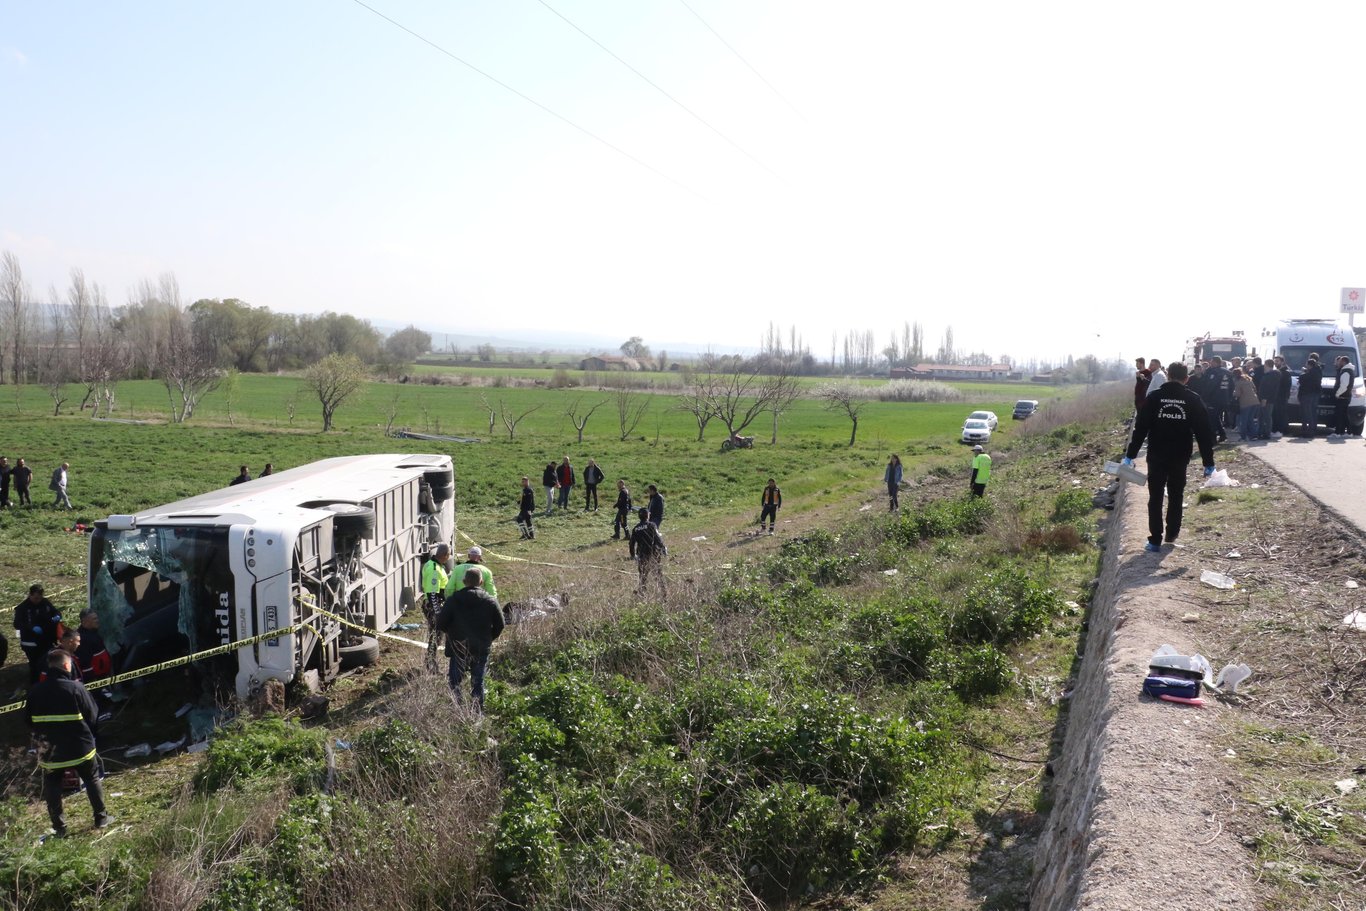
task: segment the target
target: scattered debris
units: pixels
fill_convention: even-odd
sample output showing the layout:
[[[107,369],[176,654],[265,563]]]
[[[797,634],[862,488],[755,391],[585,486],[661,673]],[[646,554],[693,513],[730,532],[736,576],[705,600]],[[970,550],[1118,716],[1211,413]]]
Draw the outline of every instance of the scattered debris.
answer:
[[[689,538],[691,541],[698,542],[707,540],[707,537],[704,535],[700,535]]]
[[[1235,479],[1231,478],[1225,469],[1217,470],[1205,480],[1201,486],[1203,488],[1239,487],[1242,483]]]
[[[186,752],[192,754],[203,752],[207,750],[209,746],[209,740],[204,740],[190,745],[186,748]]]
[[[1200,617],[1199,612],[1187,612],[1181,617],[1181,622],[1186,623],[1195,623],[1199,621]]]
[[[392,436],[396,438],[440,442],[473,443],[482,443],[482,439],[435,434],[430,434],[414,432],[404,429],[400,429],[393,432]]]
[[[1352,792],[1358,787],[1358,783],[1355,779],[1347,778],[1335,782],[1335,786],[1340,794],[1345,795]]]
[[[897,568],[891,568],[883,571],[883,575],[892,576],[897,575],[899,571]]]
[[[1253,672],[1247,664],[1230,665],[1225,666],[1219,673],[1213,684],[1214,689],[1222,691],[1226,689],[1230,693],[1237,694],[1238,686],[1250,677]]]
[[[1358,610],[1354,610],[1343,618],[1343,624],[1349,627],[1364,631],[1366,631],[1366,611]]]
[[[151,747],[149,743],[142,743],[129,747],[124,750],[124,758],[135,758],[150,755]]]
[[[1349,579],[1345,583],[1345,587],[1349,589],[1355,589],[1359,587],[1358,583],[1354,580]]]
[[[1233,578],[1227,575],[1209,570],[1205,570],[1201,572],[1200,581],[1217,589],[1229,590],[1235,588],[1235,582]]]
[[[1230,559],[1240,559],[1242,555],[1240,551],[1236,550],[1231,550],[1226,556]]]
[[[174,712],[174,717],[179,718],[183,717],[191,711],[194,707],[192,703],[187,702]]]
[[[394,625],[391,629],[398,630],[416,630],[421,628],[422,624],[416,623],[399,623]]]
[[[162,755],[166,755],[179,749],[185,745],[187,738],[183,737],[178,740],[164,742],[160,744],[155,748],[158,753]]]

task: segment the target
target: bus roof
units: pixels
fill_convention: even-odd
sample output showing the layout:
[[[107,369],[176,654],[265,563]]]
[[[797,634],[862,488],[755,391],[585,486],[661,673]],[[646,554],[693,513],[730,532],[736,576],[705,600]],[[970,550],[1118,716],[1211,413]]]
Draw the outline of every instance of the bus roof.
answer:
[[[390,453],[329,458],[135,513],[132,518],[137,526],[171,523],[182,524],[218,524],[205,519],[231,519],[240,522],[260,521],[265,516],[279,516],[290,513],[306,517],[314,509],[303,504],[340,503],[361,503],[425,472],[452,469],[450,456],[435,454],[398,454]]]

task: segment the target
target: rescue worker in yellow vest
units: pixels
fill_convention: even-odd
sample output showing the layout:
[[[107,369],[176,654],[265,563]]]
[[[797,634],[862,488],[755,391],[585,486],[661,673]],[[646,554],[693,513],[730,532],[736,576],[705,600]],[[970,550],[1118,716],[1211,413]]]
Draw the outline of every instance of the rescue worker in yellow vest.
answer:
[[[986,453],[981,445],[975,445],[973,449],[974,455],[971,465],[971,492],[974,497],[983,497],[990,476],[991,468],[991,456]]]
[[[762,493],[761,498],[760,533],[766,532],[771,535],[776,529],[776,517],[778,508],[782,505],[782,494],[776,483],[775,479],[770,478]]]
[[[47,656],[47,678],[29,691],[25,707],[26,721],[35,734],[46,743],[39,764],[43,772],[43,791],[55,837],[64,838],[67,832],[63,815],[62,780],[66,770],[73,769],[84,784],[94,815],[94,827],[102,830],[113,821],[106,811],[102,785],[96,774],[96,747],[94,731],[98,716],[96,703],[84,686],[71,679],[73,667],[71,655],[57,648]]]
[[[427,666],[434,671],[438,666],[437,648],[440,636],[434,628],[434,621],[444,603],[444,593],[449,581],[447,568],[451,555],[451,547],[444,543],[437,546],[422,567],[421,582],[424,599],[422,607],[428,630]]]

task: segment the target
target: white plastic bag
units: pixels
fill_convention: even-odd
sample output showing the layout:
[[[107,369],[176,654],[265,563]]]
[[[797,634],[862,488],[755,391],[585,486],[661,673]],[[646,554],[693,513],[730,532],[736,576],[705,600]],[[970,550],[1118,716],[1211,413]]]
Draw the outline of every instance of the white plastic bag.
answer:
[[[1234,487],[1242,486],[1240,482],[1230,477],[1225,469],[1218,469],[1204,481],[1201,488]]]

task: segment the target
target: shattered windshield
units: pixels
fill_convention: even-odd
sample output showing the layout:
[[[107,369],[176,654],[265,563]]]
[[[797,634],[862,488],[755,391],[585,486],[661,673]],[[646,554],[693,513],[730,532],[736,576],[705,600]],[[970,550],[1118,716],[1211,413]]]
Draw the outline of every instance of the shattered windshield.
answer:
[[[130,650],[118,664],[125,669],[220,644],[220,618],[232,599],[232,577],[228,559],[226,530],[219,528],[185,527],[152,527],[121,531],[98,529],[91,544],[91,605],[99,613],[101,628],[111,655]]]

